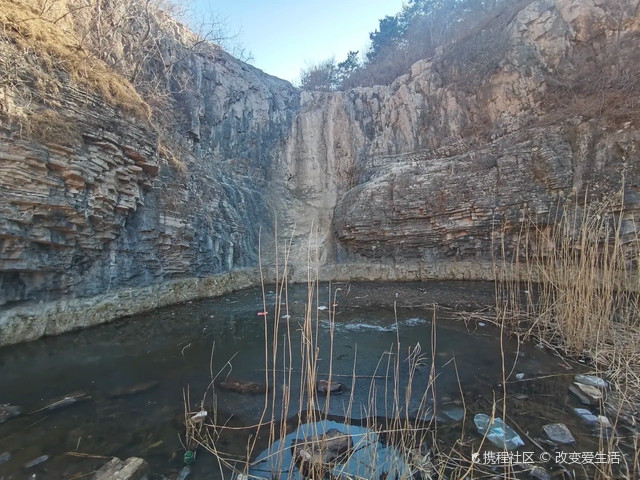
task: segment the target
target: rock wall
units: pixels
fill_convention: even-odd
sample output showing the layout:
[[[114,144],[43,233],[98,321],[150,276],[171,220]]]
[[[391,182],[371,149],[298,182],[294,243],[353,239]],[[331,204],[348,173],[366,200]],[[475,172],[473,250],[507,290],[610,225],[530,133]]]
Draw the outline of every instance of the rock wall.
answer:
[[[150,123],[111,107],[64,75],[55,92],[39,90],[33,68],[22,71],[24,83],[35,93],[30,109],[69,127],[61,133],[27,137],[9,122],[2,123],[0,142],[0,345],[112,319],[156,304],[149,298],[161,290],[165,302],[194,297],[170,294],[177,280],[198,284],[197,298],[206,294],[195,278],[257,266],[259,235],[264,264],[274,264],[276,224],[281,259],[287,246],[293,279],[304,280],[309,256],[327,266],[322,277],[356,278],[491,278],[490,262],[497,243],[509,248],[527,215],[552,223],[557,206],[589,195],[590,201],[608,200],[611,211],[622,211],[633,234],[632,219],[640,202],[640,115],[637,93],[640,64],[640,16],[637,5],[621,0],[522,0],[433,56],[419,62],[390,85],[339,92],[304,92],[239,61],[207,43],[193,49],[186,29],[173,22],[160,43],[163,58],[179,58],[168,70],[151,61],[144,73],[154,80],[162,70],[167,103],[164,122],[172,125],[169,151],[158,145],[158,134]],[[125,310],[100,301],[83,321],[77,310],[65,317],[66,304],[90,310],[91,298],[118,298],[123,287],[139,289]],[[4,100],[18,94],[5,85],[1,87]],[[3,52],[19,47],[4,40]],[[258,280],[243,277],[238,287]]]
[[[393,264],[473,259],[489,261],[504,243],[509,250],[526,218],[552,223],[558,207],[582,201],[587,191],[589,201],[607,200],[609,211],[623,210],[630,228],[638,205],[640,178],[640,112],[638,102],[631,100],[637,91],[640,13],[637,5],[622,1],[541,0],[520,2],[463,39],[440,50],[433,58],[416,62],[410,72],[387,86],[354,89],[346,92],[305,94],[281,165],[297,204],[296,216],[321,227],[317,243],[321,259],[344,261],[385,261]]]

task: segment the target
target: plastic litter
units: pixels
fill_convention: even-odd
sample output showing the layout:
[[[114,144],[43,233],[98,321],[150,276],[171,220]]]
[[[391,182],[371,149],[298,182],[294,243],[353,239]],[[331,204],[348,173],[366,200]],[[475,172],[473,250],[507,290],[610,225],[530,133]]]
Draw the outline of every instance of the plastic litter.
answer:
[[[183,467],[177,479],[178,480],[185,480],[189,475],[191,471],[190,467],[188,466],[184,466],[186,467]]]
[[[383,444],[377,433],[364,427],[328,421],[304,424],[282,439],[275,442],[259,455],[253,463],[249,471],[249,477],[253,479],[284,480],[302,480],[303,476],[295,462],[292,445],[302,440],[329,433],[334,430],[350,437],[354,452],[342,461],[334,464],[328,474],[336,478],[349,478],[378,479],[384,473],[387,478],[409,478],[411,474],[410,468],[402,456],[394,447]]]
[[[5,452],[1,454],[0,455],[0,464],[2,464],[6,462],[11,459],[11,455],[9,452]]]
[[[485,435],[486,432],[486,438],[494,445],[500,448],[510,450],[523,446],[524,446],[524,442],[519,435],[499,418],[494,418],[492,422],[491,419],[488,415],[482,414],[477,414],[474,418],[474,422],[480,434]]]
[[[195,462],[195,453],[192,451],[186,451],[183,458],[183,461],[185,465],[189,465]]]

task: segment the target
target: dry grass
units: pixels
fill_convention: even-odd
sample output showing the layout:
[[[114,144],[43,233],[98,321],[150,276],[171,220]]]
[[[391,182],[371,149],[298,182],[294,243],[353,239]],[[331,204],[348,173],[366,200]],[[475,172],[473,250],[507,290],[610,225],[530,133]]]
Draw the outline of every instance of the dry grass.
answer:
[[[66,72],[75,83],[97,93],[109,104],[141,119],[149,119],[150,115],[149,107],[127,79],[116,73],[103,62],[97,59],[68,31],[43,16],[41,11],[36,10],[35,5],[23,0],[0,0],[0,27],[3,31],[25,55],[34,52],[42,59],[49,73],[54,77],[58,68]]]
[[[42,143],[55,143],[72,146],[80,142],[81,136],[75,119],[64,116],[55,110],[51,109],[41,109],[26,113],[26,121],[22,123],[24,127],[21,133],[24,137],[36,140]]]
[[[525,276],[524,284],[520,278],[498,282],[498,318],[506,323],[514,330],[525,331],[571,355],[586,355],[607,374],[624,384],[631,382],[640,387],[640,311],[638,303],[640,288],[640,238],[634,233],[636,229],[633,218],[624,218],[622,206],[608,203],[597,208],[585,200],[584,204],[557,209],[561,212],[558,221],[536,222],[532,219],[524,223],[509,267]]]

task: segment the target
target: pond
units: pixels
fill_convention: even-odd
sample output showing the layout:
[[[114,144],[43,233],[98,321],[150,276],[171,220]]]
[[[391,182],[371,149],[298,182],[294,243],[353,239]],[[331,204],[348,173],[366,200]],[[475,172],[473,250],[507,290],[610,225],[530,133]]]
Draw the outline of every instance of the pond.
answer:
[[[279,400],[285,373],[291,372],[290,401],[287,417],[292,417],[307,404],[300,394],[300,331],[308,300],[307,285],[294,285],[287,288],[288,310],[280,312],[275,376],[265,370],[265,321],[268,329],[266,343],[271,344],[276,294],[273,287],[265,287],[267,315],[259,315],[264,309],[261,288],[247,289],[224,297],[168,307],[98,327],[0,349],[0,403],[22,406],[23,414],[0,424],[0,454],[9,453],[11,457],[0,465],[0,479],[59,479],[86,478],[111,457],[142,457],[151,464],[151,478],[174,478],[183,466],[185,394],[190,398],[190,410],[197,411],[214,374],[218,382],[230,378],[259,383],[275,378],[276,415],[282,411]],[[473,282],[431,282],[427,283],[349,284],[322,285],[314,292],[312,324],[319,353],[317,365],[318,378],[325,378],[331,367],[332,380],[344,383],[344,394],[331,396],[328,414],[352,422],[371,416],[392,416],[395,403],[406,416],[425,415],[428,410],[435,416],[444,442],[453,442],[463,433],[468,438],[481,440],[472,420],[477,413],[491,414],[493,401],[501,402],[505,375],[509,414],[529,451],[538,451],[529,439],[545,439],[543,424],[565,423],[577,441],[568,451],[599,451],[598,434],[575,414],[574,408],[583,406],[568,390],[581,364],[570,364],[531,343],[521,343],[489,323],[460,320],[457,312],[479,310],[494,303],[494,284]],[[217,422],[232,428],[219,439],[218,447],[236,455],[243,454],[250,434],[240,428],[258,423],[265,406],[264,395],[242,394],[217,388]],[[200,450],[188,478],[201,479],[221,478],[214,456]],[[420,357],[411,381],[412,395],[405,403],[411,360]],[[433,374],[436,379],[426,404],[420,400]],[[63,406],[54,402],[72,394],[77,401]],[[28,468],[24,465],[45,454],[46,461]],[[261,438],[255,453],[267,447],[266,438]],[[292,349],[281,342],[290,333]],[[323,410],[326,398],[320,398],[317,409]],[[393,385],[402,401],[394,401]],[[483,450],[500,450],[486,443]]]

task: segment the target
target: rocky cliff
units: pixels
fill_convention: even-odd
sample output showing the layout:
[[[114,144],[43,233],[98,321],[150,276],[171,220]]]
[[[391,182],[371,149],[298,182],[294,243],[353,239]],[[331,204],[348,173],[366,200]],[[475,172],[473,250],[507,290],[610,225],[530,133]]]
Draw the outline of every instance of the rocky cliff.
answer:
[[[160,132],[164,148],[152,123],[82,85],[61,66],[37,58],[2,85],[3,125],[0,142],[0,325],[6,333],[21,317],[16,312],[33,302],[86,297],[129,287],[157,286],[176,278],[200,277],[257,265],[259,234],[266,262],[272,262],[274,225],[278,224],[280,244],[291,241],[291,265],[300,273],[306,269],[309,248],[327,266],[355,262],[394,267],[417,277],[451,276],[443,265],[462,262],[467,267],[455,276],[486,278],[495,246],[503,241],[508,249],[527,215],[552,223],[558,205],[588,196],[590,201],[609,200],[609,209],[623,212],[630,224],[640,201],[640,114],[637,94],[640,63],[640,12],[636,3],[619,0],[541,0],[516,2],[430,58],[420,61],[391,85],[336,92],[304,92],[239,61],[207,43],[194,48],[182,26],[162,27],[161,58],[179,58],[167,68],[152,62],[144,66],[147,78],[161,78],[172,133]],[[24,51],[18,33],[1,38],[5,61]],[[12,118],[21,107],[32,125],[58,125],[66,128],[37,128],[25,133]],[[37,74],[45,67],[56,72],[56,88],[42,88]],[[1,343],[21,340],[20,335],[7,335]],[[25,102],[24,87],[34,94]],[[106,311],[103,321],[116,316]]]

